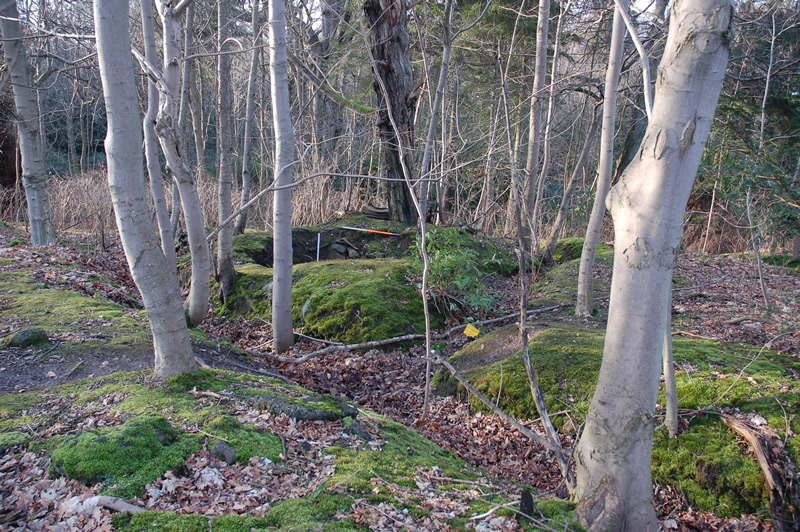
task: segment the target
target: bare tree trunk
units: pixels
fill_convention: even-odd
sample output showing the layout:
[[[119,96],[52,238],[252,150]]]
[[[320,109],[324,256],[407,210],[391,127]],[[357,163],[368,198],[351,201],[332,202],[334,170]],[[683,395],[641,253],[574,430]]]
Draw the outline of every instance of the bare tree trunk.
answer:
[[[275,166],[274,173],[276,186],[280,187],[292,184],[295,145],[290,112],[286,31],[285,26],[285,9],[283,1],[269,1],[269,38],[271,95],[276,144]],[[292,346],[294,342],[292,323],[292,253],[291,208],[292,188],[276,189],[274,194],[273,217],[273,257],[272,324],[275,350],[280,353]]]
[[[108,178],[117,224],[125,253],[135,282],[142,296],[152,330],[155,355],[154,376],[158,379],[197,369],[181,305],[180,293],[174,273],[168,269],[151,221],[144,183],[141,148],[143,136],[136,125],[139,121],[139,109],[130,50],[128,7],[128,0],[95,0],[94,5],[96,43],[108,123],[106,146],[108,157]]]
[[[525,207],[527,214],[524,218],[525,223],[522,228],[526,236],[526,240],[530,240],[531,232],[536,221],[533,217],[537,194],[541,194],[536,178],[539,169],[542,143],[542,108],[546,78],[547,58],[547,49],[550,13],[550,0],[539,0],[536,41],[536,53],[534,69],[534,81],[532,90],[529,119],[529,126],[528,149],[525,172],[527,177]]]
[[[379,101],[377,125],[380,134],[386,177],[394,180],[386,183],[387,199],[391,220],[413,223],[416,219],[416,212],[411,197],[411,193],[403,179],[403,165],[411,169],[413,160],[411,153],[414,140],[414,127],[413,75],[409,53],[410,38],[407,23],[405,2],[401,0],[365,0],[363,7],[370,29],[369,42],[373,70],[377,79],[373,85]],[[398,139],[391,123],[393,119],[402,138]],[[386,88],[386,96],[380,87],[381,82]],[[390,121],[389,109],[393,113]],[[400,152],[400,145],[405,150]]]
[[[163,42],[163,66],[160,104],[156,127],[160,142],[169,167],[175,176],[179,188],[191,255],[192,273],[189,295],[185,305],[190,324],[197,325],[207,316],[210,285],[211,267],[209,247],[205,235],[205,225],[195,182],[191,171],[181,150],[183,145],[181,138],[182,134],[178,127],[178,101],[181,71],[180,28],[180,15],[163,0],[157,0],[157,7],[162,22]]]
[[[590,530],[644,531],[657,529],[650,472],[654,414],[662,366],[661,355],[664,339],[672,274],[682,232],[683,215],[709,133],[727,63],[732,29],[733,8],[729,0],[678,0],[673,4],[669,34],[660,68],[653,114],[638,156],[625,171],[607,198],[615,229],[614,269],[604,354],[598,382],[581,439],[575,451],[578,472],[577,495],[579,520]]]
[[[605,201],[611,181],[613,162],[613,151],[616,111],[616,96],[624,49],[625,27],[623,18],[618,7],[614,11],[609,60],[605,80],[602,124],[596,195],[586,232],[580,261],[575,314],[582,317],[590,316],[593,311],[593,282],[595,255],[606,211]],[[628,0],[623,0],[622,4],[627,8]]]
[[[252,14],[253,48],[247,89],[246,110],[242,158],[242,185],[240,203],[240,208],[249,201],[252,180],[251,171],[251,157],[253,143],[252,139],[255,134],[254,122],[255,110],[255,99],[257,88],[257,78],[260,54],[260,48],[257,43],[261,39],[260,28],[260,2],[254,0]],[[237,218],[233,230],[233,234],[242,234],[245,230],[247,218],[247,213],[245,209]]]
[[[443,49],[440,70],[434,99],[431,110],[431,116],[421,162],[420,177],[423,180],[420,185],[420,206],[424,217],[428,211],[428,193],[429,187],[428,182],[431,154],[433,147],[438,117],[440,113],[449,71],[450,56],[452,47],[451,26],[452,22],[453,0],[445,0],[444,13],[442,23],[442,31]]]
[[[589,152],[593,144],[595,131],[599,116],[597,112],[594,112],[592,121],[584,141],[584,144],[573,169],[572,173],[563,191],[561,203],[543,248],[543,257],[546,264],[553,264],[553,258],[552,254],[555,247],[562,228],[567,218],[566,214],[568,206],[572,196],[578,176],[583,168]]]
[[[663,372],[665,384],[665,404],[666,408],[665,417],[665,424],[668,430],[669,436],[673,438],[677,437],[679,425],[678,424],[678,402],[677,391],[674,367],[674,362],[672,342],[672,300],[671,292],[668,296],[668,302],[667,317],[662,351],[663,367]]]
[[[218,128],[219,132],[218,145],[219,171],[218,207],[219,223],[221,224],[232,214],[231,195],[233,176],[232,116],[233,112],[233,95],[231,79],[231,56],[225,53],[230,46],[225,44],[231,31],[229,18],[230,8],[230,0],[218,0],[218,16],[217,46],[220,54],[218,58]],[[227,301],[228,295],[233,286],[235,273],[233,263],[233,228],[230,223],[220,227],[217,245],[217,278],[220,285],[220,298],[223,303]]]
[[[36,90],[33,85],[32,74],[24,48],[16,2],[9,0],[0,4],[0,30],[3,40],[3,47],[13,88],[22,165],[22,177],[26,195],[32,245],[51,244],[55,239],[55,229],[52,223],[52,214],[48,186],[48,180],[45,156],[43,151]]]
[[[758,228],[754,225],[751,206],[751,189],[749,186],[746,195],[746,209],[749,227],[752,232],[751,238],[751,242],[757,262],[757,269],[759,276],[759,282],[762,295],[766,308],[771,311],[772,307],[768,295],[765,282],[762,255],[760,250],[758,232]]]
[[[153,80],[148,80],[147,109],[143,122],[145,154],[151,192],[157,219],[162,250],[169,270],[173,275],[177,270],[177,263],[172,229],[163,186],[163,182],[158,154],[158,142],[155,130],[155,126],[159,102],[158,88]],[[154,66],[159,62],[155,44],[153,13],[153,0],[141,0],[143,42],[147,61]]]

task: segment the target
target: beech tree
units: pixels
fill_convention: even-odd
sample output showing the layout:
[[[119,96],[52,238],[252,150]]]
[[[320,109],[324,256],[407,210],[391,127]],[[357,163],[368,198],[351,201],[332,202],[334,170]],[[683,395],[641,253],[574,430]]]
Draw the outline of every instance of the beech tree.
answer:
[[[14,95],[22,168],[23,185],[25,189],[32,244],[41,245],[52,243],[55,239],[55,232],[52,222],[52,214],[49,195],[47,170],[40,125],[40,116],[32,73],[25,50],[19,22],[19,15],[15,0],[0,2],[0,33],[3,39],[3,48],[9,71]]]
[[[292,255],[291,208],[294,153],[294,137],[290,112],[287,50],[285,19],[285,8],[282,0],[270,0],[269,5],[269,38],[271,97],[276,146],[274,172],[276,188],[274,193],[273,212],[273,258],[272,323],[275,350],[280,353],[292,346],[294,342],[292,323]]]
[[[620,8],[616,7],[614,11],[608,64],[605,79],[600,146],[595,197],[584,239],[579,269],[575,315],[583,317],[590,316],[594,310],[593,279],[596,251],[606,211],[605,201],[611,182],[613,170],[614,140],[617,94],[626,32]],[[622,7],[627,8],[629,0],[621,0]]]
[[[218,105],[218,157],[219,161],[218,218],[220,226],[217,245],[217,278],[220,285],[220,297],[223,302],[227,301],[228,294],[233,286],[235,274],[233,262],[233,224],[222,224],[232,213],[231,196],[233,177],[233,148],[232,129],[233,97],[231,75],[231,57],[228,52],[231,46],[226,42],[230,34],[230,0],[219,0],[217,3],[218,11],[217,47],[219,52],[218,63],[217,97]]]
[[[137,287],[141,294],[153,334],[155,357],[154,377],[158,379],[197,369],[181,304],[181,298],[176,277],[167,267],[167,260],[158,242],[147,201],[141,148],[143,140],[140,124],[139,106],[134,77],[130,43],[128,5],[127,0],[95,0],[94,9],[96,42],[108,124],[105,146],[108,163],[108,181],[118,228],[125,254]]]
[[[660,64],[652,115],[639,151],[610,192],[607,201],[614,222],[615,238],[614,269],[603,360],[598,382],[581,439],[575,451],[578,477],[576,489],[579,519],[591,530],[657,530],[658,524],[653,506],[652,482],[650,473],[652,442],[655,425],[655,407],[662,364],[662,353],[672,275],[682,233],[683,215],[710,130],[727,64],[732,33],[733,8],[730,0],[677,0],[673,5],[664,56]]]

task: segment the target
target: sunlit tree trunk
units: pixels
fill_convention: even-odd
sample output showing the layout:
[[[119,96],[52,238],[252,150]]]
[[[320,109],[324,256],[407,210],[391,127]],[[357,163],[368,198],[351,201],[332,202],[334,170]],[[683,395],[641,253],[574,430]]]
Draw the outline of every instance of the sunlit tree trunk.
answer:
[[[284,2],[280,0],[270,0],[269,5],[269,29],[270,71],[272,109],[276,143],[276,150],[274,172],[274,184],[279,187],[291,184],[293,175],[293,163],[295,148],[290,110]],[[273,229],[274,233],[273,248],[273,281],[272,322],[275,351],[283,352],[294,344],[292,321],[292,251],[291,208],[292,188],[277,189],[274,194],[273,211]]]
[[[173,233],[165,197],[160,163],[158,155],[158,142],[155,130],[155,126],[159,102],[158,88],[152,78],[148,81],[147,104],[147,109],[143,122],[146,163],[158,226],[162,250],[166,260],[169,271],[173,273],[177,271],[175,247],[173,240]],[[155,45],[153,17],[153,0],[141,0],[142,22],[142,28],[146,59],[152,65],[158,64],[158,57]]]
[[[231,79],[231,56],[224,52],[232,48],[225,43],[230,33],[230,0],[217,0],[218,20],[217,43],[220,54],[218,58],[218,129],[219,133],[218,146],[219,167],[218,212],[220,227],[217,244],[217,277],[220,287],[220,297],[223,302],[227,301],[228,295],[233,286],[235,273],[233,263],[233,227],[230,223],[221,225],[232,214],[231,195],[233,176],[233,144],[232,133],[233,95]]]
[[[43,151],[36,90],[33,86],[32,73],[24,47],[16,1],[10,0],[0,3],[0,33],[3,39],[3,47],[14,95],[22,168],[23,185],[25,189],[32,244],[41,245],[52,243],[55,239],[55,231],[52,221],[52,214],[48,186],[48,180],[45,156]]]
[[[575,312],[576,316],[586,317],[592,314],[594,305],[593,294],[593,280],[596,251],[606,211],[605,200],[610,186],[613,169],[613,156],[617,92],[624,48],[625,28],[623,18],[618,7],[614,11],[609,58],[605,79],[602,126],[600,144],[600,155],[598,163],[598,175],[594,202],[584,240],[579,269],[576,307]],[[622,5],[627,8],[629,0],[622,0]]]
[[[540,0],[538,12],[536,42],[536,54],[534,70],[534,79],[531,97],[529,120],[529,127],[528,148],[525,172],[527,176],[525,206],[527,214],[524,218],[525,223],[523,227],[527,238],[531,236],[529,231],[534,230],[532,226],[536,221],[533,217],[537,195],[541,195],[537,179],[542,148],[542,134],[543,130],[542,111],[542,106],[545,96],[544,91],[546,79],[547,59],[547,46],[549,30],[550,8],[550,0]]]
[[[662,366],[662,353],[672,275],[682,233],[683,214],[707,140],[726,67],[732,30],[733,9],[729,0],[678,0],[673,4],[669,34],[660,67],[653,113],[639,152],[609,194],[608,203],[615,229],[614,269],[603,361],[582,437],[575,451],[578,475],[576,494],[580,521],[590,530],[657,531],[650,471],[655,408]]]
[[[183,143],[181,139],[182,133],[178,126],[178,106],[181,72],[181,34],[180,13],[163,0],[157,0],[157,7],[162,22],[163,44],[163,70],[161,74],[161,84],[160,103],[156,129],[169,168],[173,173],[177,182],[182,204],[191,258],[192,274],[189,294],[185,306],[189,321],[193,325],[200,324],[207,314],[210,286],[211,266],[209,248],[206,238],[204,221],[196,186],[191,170],[182,151]]]
[[[127,0],[95,0],[94,5],[95,34],[108,126],[105,146],[108,164],[108,180],[118,228],[126,257],[136,284],[142,296],[153,334],[155,357],[154,378],[163,379],[173,375],[197,369],[181,305],[181,298],[175,274],[168,269],[165,257],[158,244],[147,201],[142,161],[142,135],[138,125],[140,118],[131,54]]]

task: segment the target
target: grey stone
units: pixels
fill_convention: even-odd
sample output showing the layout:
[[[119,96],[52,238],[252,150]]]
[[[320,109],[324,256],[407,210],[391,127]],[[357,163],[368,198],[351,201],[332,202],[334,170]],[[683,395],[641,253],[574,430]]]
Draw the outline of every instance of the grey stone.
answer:
[[[235,461],[236,457],[236,453],[232,446],[227,443],[223,441],[218,441],[214,446],[211,451],[211,453],[224,461],[229,464],[231,464]]]

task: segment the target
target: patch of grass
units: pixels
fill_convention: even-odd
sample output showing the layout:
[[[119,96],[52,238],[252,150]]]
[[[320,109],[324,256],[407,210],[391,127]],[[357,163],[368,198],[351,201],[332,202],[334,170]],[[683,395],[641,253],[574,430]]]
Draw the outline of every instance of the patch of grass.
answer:
[[[183,434],[174,429],[164,418],[143,416],[130,420],[120,427],[91,431],[68,437],[52,452],[53,468],[56,472],[88,484],[103,482],[107,485],[106,491],[111,494],[131,498],[142,494],[146,485],[163,475],[168,470],[182,465],[191,453],[199,451],[202,440],[201,436]]]

